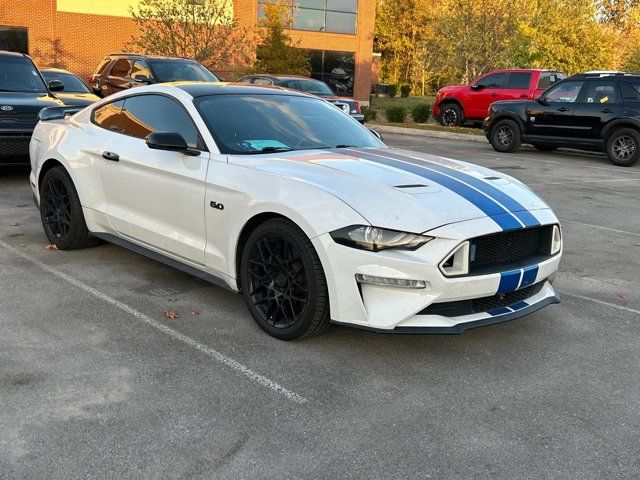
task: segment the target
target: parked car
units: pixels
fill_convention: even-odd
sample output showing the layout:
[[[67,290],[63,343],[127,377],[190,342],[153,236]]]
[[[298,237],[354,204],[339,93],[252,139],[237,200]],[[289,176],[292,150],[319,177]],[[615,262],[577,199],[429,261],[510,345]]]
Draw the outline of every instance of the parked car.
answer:
[[[339,107],[346,113],[350,115],[364,125],[364,115],[361,110],[359,102],[351,98],[337,96],[330,86],[323,82],[312,78],[300,76],[286,75],[262,75],[249,75],[241,78],[237,82],[268,86],[278,86],[316,95]]]
[[[89,78],[89,84],[95,94],[104,97],[134,87],[156,83],[185,81],[216,82],[220,81],[212,72],[195,60],[181,58],[121,53],[115,53],[105,57],[100,63],[93,74]]]
[[[566,77],[564,73],[556,71],[533,69],[515,69],[511,70],[498,70],[489,72],[477,78],[468,85],[444,87],[438,91],[433,107],[433,115],[443,126],[461,126],[465,121],[480,122],[486,117],[489,107],[493,102],[501,100],[529,100],[534,99],[556,82]]]
[[[0,51],[0,166],[17,165],[28,165],[29,144],[33,130],[38,121],[38,114],[44,107],[63,106],[62,102],[53,95],[51,91],[59,91],[62,87],[61,83],[55,80],[47,84],[37,69],[30,57],[21,53]]]
[[[59,81],[63,84],[63,88],[55,93],[56,97],[63,101],[64,104],[70,106],[87,106],[101,99],[92,93],[87,85],[76,75],[66,70],[54,68],[44,68],[39,71],[47,82],[55,81]]]
[[[605,151],[612,163],[621,166],[630,166],[636,163],[640,155],[640,74],[599,73],[575,75],[556,84],[545,92],[536,101],[503,101],[492,104],[484,124],[484,131],[495,150],[502,152],[513,152],[523,143],[529,143],[539,150],[551,151],[559,147],[568,147],[585,150]]]
[[[318,97],[290,90],[235,84],[183,83],[142,87],[115,95],[64,120],[62,109],[50,109],[36,128],[31,150],[33,190],[47,238],[62,251],[95,245],[98,238],[114,242],[241,293],[258,326],[277,338],[291,339],[323,332],[332,321],[384,332],[460,332],[466,329],[517,318],[558,301],[552,284],[563,248],[557,216],[532,191],[505,174],[432,155],[388,148],[370,131]]]

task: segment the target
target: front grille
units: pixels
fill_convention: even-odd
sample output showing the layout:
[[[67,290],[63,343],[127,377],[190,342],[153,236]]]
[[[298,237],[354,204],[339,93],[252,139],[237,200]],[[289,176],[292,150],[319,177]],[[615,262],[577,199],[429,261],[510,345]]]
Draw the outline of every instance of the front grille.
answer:
[[[449,302],[434,303],[417,314],[420,315],[439,315],[447,317],[454,317],[479,313],[489,312],[499,308],[509,307],[529,298],[540,292],[545,282],[541,281],[539,283],[508,293],[473,299]]]
[[[10,113],[0,114],[0,125],[4,122],[22,122],[37,123],[38,119],[37,113],[22,113],[12,112]]]
[[[536,263],[542,261],[550,256],[550,248],[553,229],[552,225],[503,232],[475,238],[470,240],[469,269],[469,274],[485,274],[500,271],[504,271],[510,267],[514,267]]]
[[[26,133],[25,135],[0,136],[0,163],[5,163],[13,158],[20,157],[27,157],[29,153],[29,146],[31,135]]]

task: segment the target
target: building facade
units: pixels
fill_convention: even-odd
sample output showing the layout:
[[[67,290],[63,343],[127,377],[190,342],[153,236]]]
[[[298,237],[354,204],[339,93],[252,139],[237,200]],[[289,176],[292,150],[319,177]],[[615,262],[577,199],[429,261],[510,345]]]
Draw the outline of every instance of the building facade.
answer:
[[[85,78],[92,73],[102,58],[108,53],[122,51],[138,31],[129,12],[138,0],[108,0],[0,0],[0,49],[19,51],[30,54],[39,66],[55,66],[67,69]],[[293,41],[308,53],[312,69],[312,76],[327,82],[342,95],[352,96],[361,101],[368,101],[371,87],[373,36],[375,13],[375,0],[292,0],[296,13],[290,32]],[[259,26],[265,0],[230,0],[230,7],[239,24],[246,27]]]

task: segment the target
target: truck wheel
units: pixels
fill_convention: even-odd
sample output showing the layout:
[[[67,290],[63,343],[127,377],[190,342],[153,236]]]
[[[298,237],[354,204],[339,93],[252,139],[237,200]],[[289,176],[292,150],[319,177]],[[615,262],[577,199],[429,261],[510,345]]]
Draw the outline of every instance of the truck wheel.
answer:
[[[517,124],[511,120],[500,120],[496,124],[491,131],[489,140],[494,149],[499,152],[514,152],[520,147],[521,141],[521,133]]]
[[[441,106],[438,116],[438,121],[441,125],[446,126],[458,126],[462,125],[464,118],[462,110],[460,106],[453,103],[449,103]]]
[[[616,165],[628,167],[635,164],[640,156],[640,135],[636,130],[629,128],[623,128],[612,133],[607,140],[606,147],[606,152],[611,162]]]

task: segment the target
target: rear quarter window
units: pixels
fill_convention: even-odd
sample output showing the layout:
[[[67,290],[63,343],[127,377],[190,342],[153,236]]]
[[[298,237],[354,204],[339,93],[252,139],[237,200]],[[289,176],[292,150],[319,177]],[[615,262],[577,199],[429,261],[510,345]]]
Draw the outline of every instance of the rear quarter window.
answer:
[[[108,57],[104,57],[101,61],[93,74],[98,75],[102,74],[110,62],[112,60]]]

